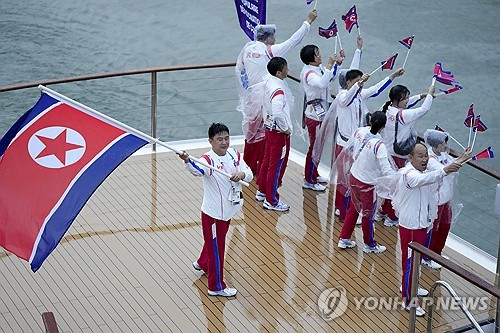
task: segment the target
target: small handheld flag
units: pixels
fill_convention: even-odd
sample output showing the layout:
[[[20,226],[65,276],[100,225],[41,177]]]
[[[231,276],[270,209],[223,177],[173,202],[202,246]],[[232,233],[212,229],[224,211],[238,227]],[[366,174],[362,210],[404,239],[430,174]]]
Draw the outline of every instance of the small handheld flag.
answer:
[[[359,30],[358,17],[357,19],[356,7],[354,4],[345,15],[342,15],[342,19],[345,23],[346,27],[346,30],[350,33],[354,24]]]
[[[392,56],[391,56],[386,60],[381,62],[382,66],[382,71],[385,69],[392,70],[395,64],[396,59],[398,55],[398,53],[396,53]]]
[[[480,120],[480,115],[478,115],[475,120],[474,123],[473,127],[473,131],[475,132],[480,131],[478,132],[483,132],[487,130],[487,126]]]
[[[439,131],[444,132],[444,131],[441,127],[436,124],[435,126],[435,130]]]
[[[331,25],[327,28],[326,29],[319,27],[318,30],[319,35],[328,39],[332,37],[336,37],[338,32],[337,24],[336,23],[335,19],[334,19]]]
[[[442,65],[440,62],[436,62],[434,68],[433,78],[437,81],[447,85],[453,85],[454,83],[458,83],[451,72],[452,71],[445,71],[442,69]]]
[[[462,89],[464,88],[456,83],[455,86],[451,88],[447,89],[441,89],[440,87],[439,91],[442,92],[439,94],[448,94],[453,93]]]
[[[477,132],[483,132],[487,130],[487,128],[485,124],[481,121],[480,116],[479,114],[475,119],[474,122],[472,130],[474,132],[474,136],[472,144],[471,149],[472,150],[474,146],[476,137],[477,136]]]
[[[489,147],[485,149],[471,158],[473,160],[489,158],[494,158],[494,154],[490,147]]]
[[[413,45],[413,40],[415,36],[413,35],[411,36],[406,38],[399,41],[400,43],[406,47],[406,48],[411,49],[412,43]]]
[[[464,121],[464,125],[469,128],[473,126],[474,124],[474,119],[475,117],[473,109],[474,105],[475,104],[471,104],[468,110],[468,113]]]

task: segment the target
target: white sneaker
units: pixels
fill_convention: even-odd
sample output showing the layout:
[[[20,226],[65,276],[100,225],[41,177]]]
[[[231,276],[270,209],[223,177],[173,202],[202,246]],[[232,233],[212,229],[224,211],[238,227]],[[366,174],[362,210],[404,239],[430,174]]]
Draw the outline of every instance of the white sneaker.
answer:
[[[342,249],[353,248],[356,246],[356,243],[353,241],[349,239],[344,239],[340,238],[338,243],[338,247]]]
[[[433,260],[428,260],[422,259],[422,264],[427,266],[432,269],[441,269],[442,266],[436,262],[432,261]]]
[[[421,317],[425,316],[425,311],[419,305],[416,309],[416,315],[417,317]],[[405,304],[404,301],[402,305],[406,311],[410,311],[410,306]]]
[[[256,192],[255,199],[260,202],[264,201],[266,198],[266,194],[261,192],[258,189]]]
[[[334,211],[335,216],[340,216],[340,210],[339,209],[335,209],[335,213]]]
[[[424,297],[428,295],[430,293],[427,290],[419,287],[417,293],[418,296]],[[402,286],[400,286],[400,292],[402,292]]]
[[[302,187],[306,189],[310,189],[316,191],[325,191],[326,189],[326,187],[318,183],[314,184],[312,184],[306,181],[304,181]]]
[[[279,204],[274,205],[274,206],[270,204],[267,200],[264,200],[263,207],[263,208],[268,210],[283,211],[288,211],[290,207],[291,206],[287,205],[280,200],[278,203]]]
[[[212,291],[208,290],[208,295],[213,296],[217,296],[228,297],[235,296],[237,293],[237,289],[228,287],[227,286],[224,290],[216,291]]]
[[[384,226],[390,226],[388,227],[394,226],[398,226],[398,220],[392,220],[387,216],[385,216],[384,221]]]
[[[318,176],[317,178],[317,182],[320,183],[328,183],[329,181],[330,180],[326,177]]]
[[[197,261],[196,261],[192,263],[193,268],[198,271],[200,271],[204,274],[206,274],[206,273],[201,267],[198,263]]]
[[[373,220],[376,221],[381,221],[385,220],[385,217],[387,217],[378,211],[376,211],[373,217]]]
[[[378,244],[372,247],[369,246],[365,244],[363,250],[363,252],[368,253],[383,253],[385,250],[386,252],[386,247]]]
[[[356,225],[362,225],[362,218],[361,213],[358,217],[357,222],[356,220]]]

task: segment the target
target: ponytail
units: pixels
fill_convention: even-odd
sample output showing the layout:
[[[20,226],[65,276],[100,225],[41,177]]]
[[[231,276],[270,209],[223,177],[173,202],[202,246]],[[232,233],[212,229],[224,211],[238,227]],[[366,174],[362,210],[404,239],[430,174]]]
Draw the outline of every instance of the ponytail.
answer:
[[[390,99],[389,101],[387,101],[384,105],[382,109],[382,112],[385,114],[387,112],[388,108],[391,103]]]

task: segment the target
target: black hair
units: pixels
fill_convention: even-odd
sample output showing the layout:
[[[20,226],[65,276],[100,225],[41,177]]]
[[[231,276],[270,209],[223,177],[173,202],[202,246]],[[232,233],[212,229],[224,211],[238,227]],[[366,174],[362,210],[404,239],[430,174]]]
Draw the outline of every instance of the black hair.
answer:
[[[220,134],[218,133],[228,132],[226,133],[230,134],[228,127],[225,124],[221,123],[212,123],[208,130],[208,135],[209,139],[213,139],[215,135]]]
[[[382,112],[386,112],[388,108],[391,104],[392,102],[396,102],[396,104],[408,97],[410,93],[409,89],[405,86],[401,85],[394,85],[396,86],[392,87],[389,93],[389,101],[386,102],[383,107]]]
[[[427,149],[426,145],[422,142],[421,141],[417,141],[411,148],[409,154],[409,155],[413,155],[417,145],[422,145],[427,151]]]
[[[319,48],[315,45],[306,45],[301,49],[300,54],[300,58],[303,63],[307,65],[315,61],[316,50],[320,51],[319,50]]]
[[[357,78],[362,76],[363,74],[363,72],[357,69],[352,69],[347,72],[345,76],[346,81],[349,81]]]
[[[270,74],[274,76],[276,76],[276,73],[279,71],[283,71],[286,66],[287,66],[287,62],[284,58],[280,57],[275,57],[271,59],[267,65],[267,69]]]
[[[370,131],[373,134],[377,134],[381,128],[383,128],[386,124],[387,118],[385,113],[381,111],[375,111],[372,115],[371,113],[370,122],[371,126]]]

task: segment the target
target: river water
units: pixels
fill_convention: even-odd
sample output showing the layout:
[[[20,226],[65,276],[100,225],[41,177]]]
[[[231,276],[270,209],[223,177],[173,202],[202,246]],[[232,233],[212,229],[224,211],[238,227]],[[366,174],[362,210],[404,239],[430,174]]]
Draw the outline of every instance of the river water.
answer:
[[[11,0],[0,0],[0,86],[86,74],[165,66],[235,61],[241,47],[249,40],[239,27],[233,1],[111,0],[53,1]],[[431,82],[434,62],[441,61],[444,69],[452,71],[464,89],[456,93],[435,99],[431,111],[418,123],[420,131],[440,125],[462,143],[467,144],[468,132],[463,123],[469,104],[474,103],[475,111],[489,128],[477,136],[474,152],[491,145],[500,157],[500,123],[496,97],[499,84],[500,43],[498,18],[500,6],[499,0],[446,0],[434,2],[412,2],[396,0],[375,0],[356,3],[361,32],[365,40],[361,69],[367,73],[378,67],[381,61],[396,52],[400,53],[396,66],[401,66],[407,51],[397,40],[416,35],[406,66],[406,75],[397,79],[397,83],[404,84],[414,93],[426,92]],[[348,35],[340,18],[354,3],[343,0],[317,0],[318,17],[303,44],[318,44],[325,60],[333,49],[333,41],[320,38],[317,34],[318,26],[327,27],[335,17],[339,26],[342,44],[349,60],[355,48],[356,30]],[[276,24],[278,28],[276,36],[278,43],[291,35],[300,25],[312,7],[305,4],[305,0],[269,1],[267,8],[267,22]],[[4,134],[12,123],[28,108],[18,97],[14,99],[0,95],[0,135]],[[473,243],[479,244],[492,232],[491,244],[485,247],[487,252],[495,254],[498,238],[499,223],[491,206],[485,206],[487,220],[494,220],[486,226],[480,225],[477,229],[484,229]],[[287,57],[291,73],[298,74],[302,67],[296,48]],[[494,191],[492,183],[484,192],[482,183],[470,200],[481,200],[484,195],[491,204]],[[377,109],[386,101],[388,91],[370,103],[371,109]],[[454,229],[457,234],[468,234],[472,226],[464,221],[462,226],[457,225]],[[500,158],[482,161],[487,165],[500,171]],[[387,75],[379,71],[370,78],[373,84]],[[471,176],[466,192],[473,187],[475,176]],[[485,184],[491,183],[491,179],[480,179]]]

